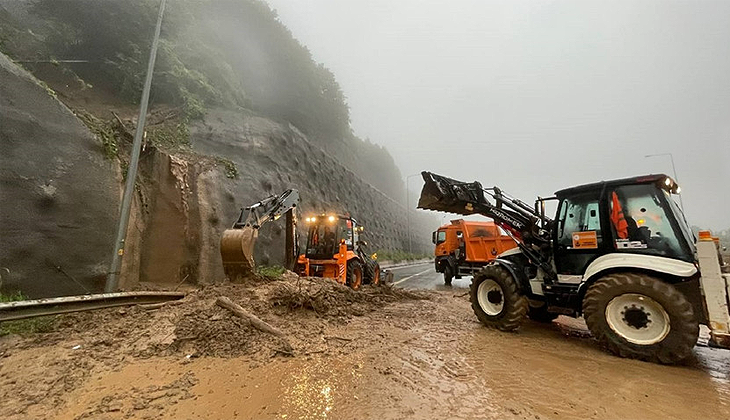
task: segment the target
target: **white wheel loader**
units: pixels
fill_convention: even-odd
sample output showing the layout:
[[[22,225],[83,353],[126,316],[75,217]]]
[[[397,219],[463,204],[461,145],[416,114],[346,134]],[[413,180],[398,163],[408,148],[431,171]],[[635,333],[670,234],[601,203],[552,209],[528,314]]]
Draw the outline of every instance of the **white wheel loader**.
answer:
[[[504,193],[497,187],[485,189],[478,182],[466,183],[423,171],[424,184],[418,208],[466,215],[481,214],[491,218],[518,242],[518,247],[502,254],[473,277],[470,290],[472,307],[479,320],[485,325],[507,331],[518,329],[526,316],[539,321],[550,321],[560,314],[577,317],[583,316],[594,337],[611,352],[621,356],[662,363],[675,363],[689,356],[698,338],[700,324],[707,325],[711,332],[710,345],[730,349],[730,313],[728,307],[730,275],[724,274],[717,244],[706,231],[696,240],[672,194],[679,194],[679,186],[667,175],[650,175],[583,185],[558,191],[553,198],[537,198],[534,208]],[[558,200],[558,208],[554,220],[544,214],[546,200]]]

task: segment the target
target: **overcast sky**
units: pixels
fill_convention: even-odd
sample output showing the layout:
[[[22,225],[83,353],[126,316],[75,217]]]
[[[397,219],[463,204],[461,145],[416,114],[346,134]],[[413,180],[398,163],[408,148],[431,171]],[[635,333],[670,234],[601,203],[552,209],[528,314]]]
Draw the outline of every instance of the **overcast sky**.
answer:
[[[730,1],[600,1],[548,1],[306,0],[268,0],[283,21],[315,57],[333,71],[348,98],[354,131],[388,148],[404,176],[428,170],[466,181],[479,180],[486,186],[496,185],[526,201],[551,194],[557,189],[583,183],[647,173],[673,173],[669,156],[645,158],[646,154],[673,153],[689,223],[717,229],[730,228]],[[410,188],[419,190],[422,182],[414,176]]]

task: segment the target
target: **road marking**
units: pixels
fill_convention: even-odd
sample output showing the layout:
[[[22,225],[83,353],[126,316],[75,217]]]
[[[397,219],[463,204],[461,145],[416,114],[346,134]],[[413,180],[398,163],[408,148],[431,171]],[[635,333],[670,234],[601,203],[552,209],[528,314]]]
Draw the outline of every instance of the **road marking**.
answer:
[[[392,271],[406,268],[410,268],[421,265],[428,264],[433,264],[433,261],[429,261],[425,262],[416,264],[406,265],[390,268],[384,268],[384,269]]]
[[[428,269],[423,271],[419,273],[409,276],[398,281],[393,283],[395,285],[397,285],[408,280],[412,278],[428,272],[432,270],[431,268]]]

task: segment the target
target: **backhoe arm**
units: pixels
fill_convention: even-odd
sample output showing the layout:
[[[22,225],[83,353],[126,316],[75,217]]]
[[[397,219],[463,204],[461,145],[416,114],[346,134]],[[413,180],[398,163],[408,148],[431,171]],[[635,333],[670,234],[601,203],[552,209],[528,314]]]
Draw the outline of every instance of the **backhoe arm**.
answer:
[[[270,220],[276,220],[288,211],[296,206],[299,200],[299,195],[298,190],[290,189],[279,195],[272,195],[248,207],[242,209],[238,220],[234,223],[233,228],[242,228],[248,226],[257,229]]]
[[[279,219],[283,215],[287,214],[286,222],[286,268],[292,269],[296,256],[296,251],[298,247],[296,243],[296,221],[294,210],[299,201],[299,192],[294,189],[289,189],[279,195],[273,195],[241,210],[239,217],[231,229],[225,230],[221,239],[220,250],[225,273],[231,278],[241,275],[245,276],[253,272],[255,265],[253,256],[255,243],[258,235],[259,228],[268,221]]]

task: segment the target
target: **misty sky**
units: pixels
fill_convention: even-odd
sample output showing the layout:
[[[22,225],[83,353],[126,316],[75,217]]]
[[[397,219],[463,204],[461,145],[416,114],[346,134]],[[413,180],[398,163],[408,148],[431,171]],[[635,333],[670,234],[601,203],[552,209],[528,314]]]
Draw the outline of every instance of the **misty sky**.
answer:
[[[428,170],[466,181],[479,180],[486,186],[496,185],[529,203],[537,195],[546,196],[563,187],[600,180],[649,173],[672,173],[669,157],[644,158],[650,153],[673,153],[689,223],[717,229],[730,226],[730,1],[658,1],[600,2],[596,1],[518,2],[514,1],[338,0],[268,0],[283,21],[315,57],[333,71],[348,98],[354,131],[388,148],[404,176]],[[423,182],[414,176],[410,188],[419,190]]]

